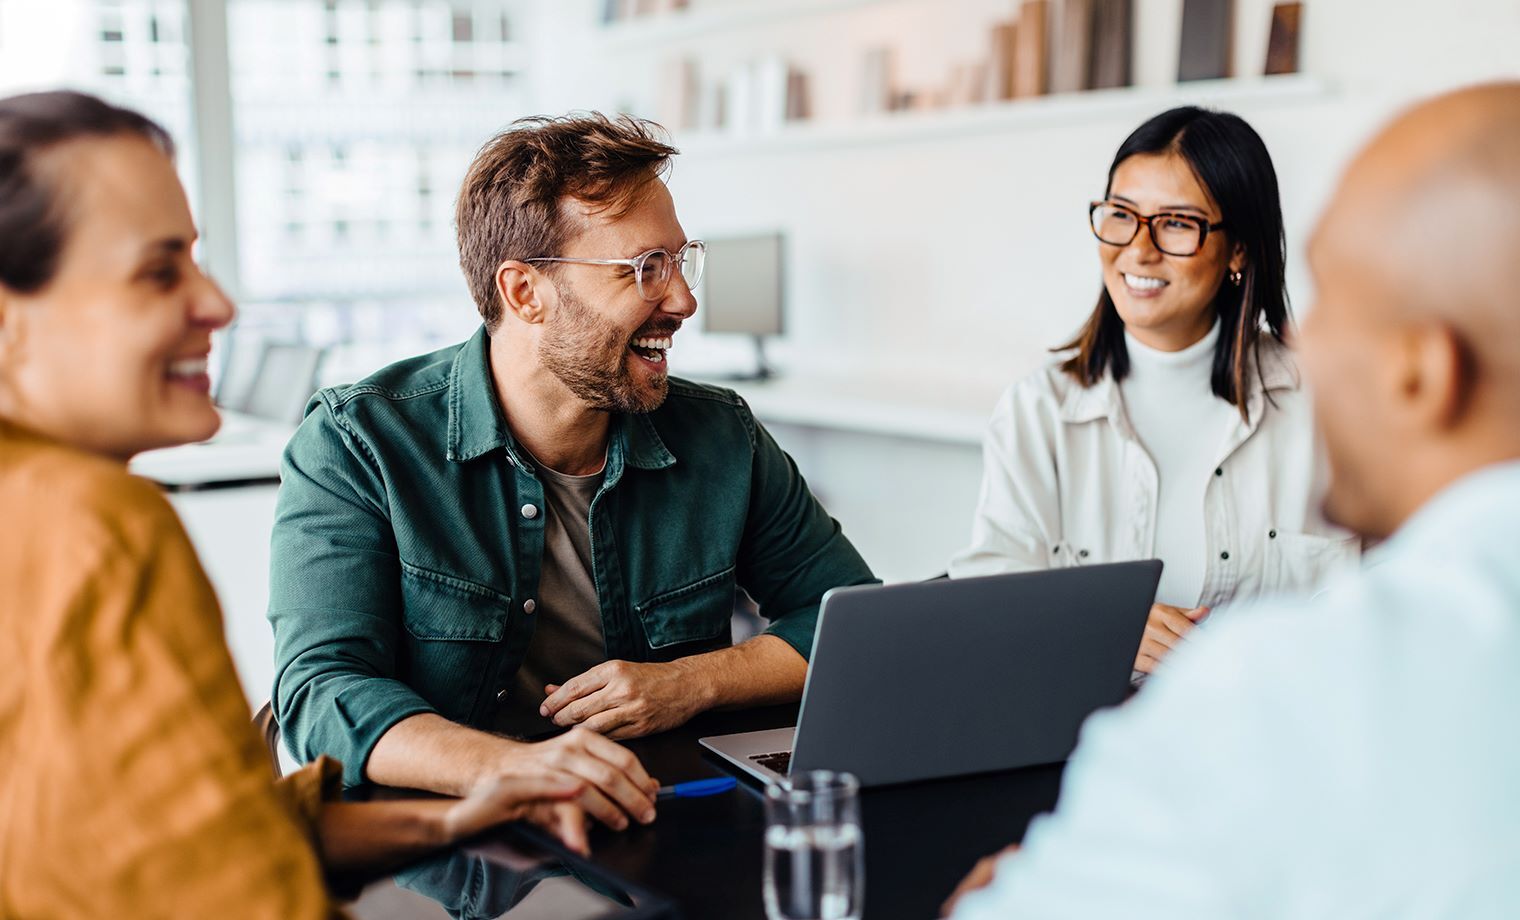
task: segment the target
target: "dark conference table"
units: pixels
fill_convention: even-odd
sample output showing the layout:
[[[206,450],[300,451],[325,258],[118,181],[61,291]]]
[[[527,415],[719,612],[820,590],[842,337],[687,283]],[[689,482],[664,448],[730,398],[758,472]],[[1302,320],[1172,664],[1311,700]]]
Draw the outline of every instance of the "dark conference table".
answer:
[[[1063,765],[1050,765],[1014,771],[864,790],[861,801],[866,873],[865,920],[936,918],[941,903],[979,858],[1021,839],[1032,817],[1055,806]],[[618,833],[598,825],[591,834],[592,865],[615,878],[672,900],[686,920],[764,918],[762,888],[765,811],[760,785],[742,776],[738,790],[710,797],[660,802],[657,822]],[[654,777],[667,784],[729,773],[696,742],[700,736],[782,727],[795,723],[796,705],[703,715],[677,730],[627,743]],[[362,919],[445,916],[444,911],[388,880],[370,886],[354,911]],[[460,871],[428,888],[435,899],[450,896],[438,888],[456,883],[477,892],[485,883]]]

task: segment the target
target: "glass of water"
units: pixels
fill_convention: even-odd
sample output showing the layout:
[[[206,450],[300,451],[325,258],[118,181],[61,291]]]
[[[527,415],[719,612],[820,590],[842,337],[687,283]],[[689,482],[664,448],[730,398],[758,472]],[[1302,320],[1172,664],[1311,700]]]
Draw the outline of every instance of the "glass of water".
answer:
[[[771,784],[766,791],[767,819],[763,894],[769,920],[858,920],[862,916],[864,887],[863,841],[859,815],[859,782],[852,774],[821,770],[792,775],[787,784]]]

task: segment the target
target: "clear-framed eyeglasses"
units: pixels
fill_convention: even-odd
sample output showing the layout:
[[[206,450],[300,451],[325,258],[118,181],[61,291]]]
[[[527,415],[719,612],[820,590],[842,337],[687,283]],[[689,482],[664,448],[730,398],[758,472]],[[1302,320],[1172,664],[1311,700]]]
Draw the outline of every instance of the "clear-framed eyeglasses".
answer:
[[[1225,222],[1210,223],[1205,219],[1194,215],[1165,212],[1144,216],[1128,206],[1110,201],[1095,201],[1090,204],[1090,222],[1093,233],[1100,242],[1115,246],[1128,246],[1136,237],[1144,224],[1156,248],[1166,254],[1182,257],[1195,255],[1201,250],[1210,232],[1224,228]]]
[[[662,248],[650,250],[630,259],[599,259],[556,257],[537,257],[524,260],[529,263],[547,262],[628,267],[640,295],[645,301],[658,301],[666,295],[673,272],[678,266],[687,288],[695,288],[701,280],[705,267],[706,245],[702,240],[690,240],[675,255]]]

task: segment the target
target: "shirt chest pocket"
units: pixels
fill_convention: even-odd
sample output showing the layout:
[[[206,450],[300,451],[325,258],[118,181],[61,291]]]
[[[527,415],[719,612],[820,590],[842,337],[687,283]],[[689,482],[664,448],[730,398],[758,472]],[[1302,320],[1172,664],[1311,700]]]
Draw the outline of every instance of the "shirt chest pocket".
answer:
[[[1338,572],[1351,568],[1359,557],[1359,543],[1356,537],[1344,539],[1299,533],[1288,533],[1272,531],[1267,542],[1269,563],[1267,569],[1276,580],[1269,586],[1271,590],[1291,592],[1312,592],[1321,588]]]
[[[719,572],[678,588],[658,594],[635,606],[634,610],[655,660],[665,660],[731,645],[731,624],[736,586],[735,569],[731,566]]]
[[[498,645],[505,636],[511,609],[510,598],[484,586],[404,563],[401,582],[403,632],[397,657],[397,676],[449,719],[468,722]]]

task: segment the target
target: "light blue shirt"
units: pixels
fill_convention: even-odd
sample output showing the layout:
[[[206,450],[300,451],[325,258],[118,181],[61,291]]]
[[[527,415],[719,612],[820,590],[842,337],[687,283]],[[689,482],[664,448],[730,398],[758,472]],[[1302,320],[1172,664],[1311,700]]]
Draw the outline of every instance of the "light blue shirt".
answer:
[[[1511,462],[1471,474],[1433,499],[1369,560],[1367,570],[1344,578],[1312,601],[1263,603],[1251,616],[1228,616],[1170,659],[1134,702],[1090,719],[1066,775],[1057,813],[1035,820],[1021,852],[1000,862],[992,885],[963,899],[955,920],[1052,917],[1520,918],[1520,463]]]

